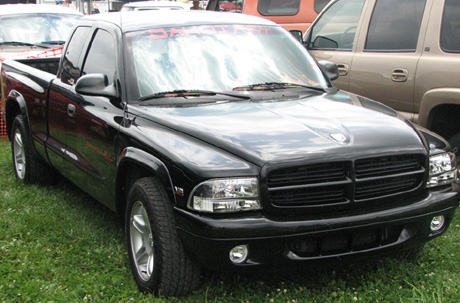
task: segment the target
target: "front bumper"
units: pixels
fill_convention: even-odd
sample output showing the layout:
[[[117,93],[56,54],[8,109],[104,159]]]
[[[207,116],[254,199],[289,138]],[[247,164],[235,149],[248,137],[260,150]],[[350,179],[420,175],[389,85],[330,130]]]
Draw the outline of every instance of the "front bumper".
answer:
[[[389,255],[419,246],[445,232],[453,218],[455,211],[459,204],[460,198],[458,185],[454,185],[454,190],[434,191],[421,200],[401,207],[365,213],[344,216],[303,219],[296,217],[267,216],[261,213],[254,213],[222,218],[205,216],[176,208],[176,221],[180,237],[186,250],[192,259],[202,266],[215,270],[227,271],[280,270],[305,266],[311,268],[349,261],[359,258]],[[249,245],[249,256],[245,263],[239,264],[232,263],[229,258],[229,251],[237,245]],[[445,226],[437,232],[432,232],[430,226],[433,216],[443,215],[446,220]]]

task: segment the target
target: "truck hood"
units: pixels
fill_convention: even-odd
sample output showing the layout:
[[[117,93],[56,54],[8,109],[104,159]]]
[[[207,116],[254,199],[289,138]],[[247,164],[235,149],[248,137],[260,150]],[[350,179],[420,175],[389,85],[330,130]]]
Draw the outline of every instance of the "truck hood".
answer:
[[[269,162],[317,157],[335,158],[333,157],[349,158],[358,157],[362,154],[368,155],[395,152],[426,152],[423,144],[417,133],[409,123],[397,118],[394,111],[378,103],[373,106],[374,110],[364,108],[353,95],[341,92],[336,94],[316,94],[310,97],[293,100],[273,101],[243,101],[207,104],[190,107],[157,107],[141,105],[136,107],[140,112],[136,114],[175,130],[191,136],[259,165]]]

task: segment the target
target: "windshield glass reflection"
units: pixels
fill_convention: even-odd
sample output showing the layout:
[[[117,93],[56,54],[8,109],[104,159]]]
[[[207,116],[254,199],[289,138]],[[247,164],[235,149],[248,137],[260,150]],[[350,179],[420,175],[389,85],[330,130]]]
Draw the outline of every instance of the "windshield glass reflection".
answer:
[[[80,16],[78,15],[54,14],[26,14],[28,15],[14,16],[4,16],[0,18],[0,43],[13,42],[20,42],[36,44],[38,43],[49,42],[54,43],[66,40],[74,24]]]
[[[129,55],[128,62],[133,62],[138,90],[138,94],[136,99],[156,93],[178,90],[196,90],[231,91],[235,88],[258,83],[273,82],[284,82],[320,88],[327,88],[327,83],[319,69],[303,47],[287,32],[275,26],[266,27],[250,25],[204,25],[187,27],[154,29],[127,34]]]

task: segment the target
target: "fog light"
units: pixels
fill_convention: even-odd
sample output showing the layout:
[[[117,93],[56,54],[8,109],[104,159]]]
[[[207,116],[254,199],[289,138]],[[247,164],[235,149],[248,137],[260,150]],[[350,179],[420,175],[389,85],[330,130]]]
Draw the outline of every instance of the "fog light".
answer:
[[[444,216],[440,215],[442,216],[437,216],[433,217],[433,218],[431,222],[430,227],[432,232],[436,232],[440,230],[444,227],[445,221],[445,220]]]
[[[248,256],[249,249],[247,245],[240,245],[231,249],[229,253],[229,257],[232,262],[236,264],[240,264],[246,261],[246,260]]]

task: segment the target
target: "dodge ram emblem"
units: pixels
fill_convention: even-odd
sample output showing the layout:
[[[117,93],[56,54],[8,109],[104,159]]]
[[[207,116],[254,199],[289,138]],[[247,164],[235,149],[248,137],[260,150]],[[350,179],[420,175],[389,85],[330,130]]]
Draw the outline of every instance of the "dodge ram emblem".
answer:
[[[331,136],[331,138],[340,143],[344,143],[347,139],[347,138],[344,134],[340,133],[333,133],[329,135]]]

